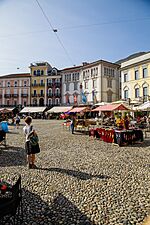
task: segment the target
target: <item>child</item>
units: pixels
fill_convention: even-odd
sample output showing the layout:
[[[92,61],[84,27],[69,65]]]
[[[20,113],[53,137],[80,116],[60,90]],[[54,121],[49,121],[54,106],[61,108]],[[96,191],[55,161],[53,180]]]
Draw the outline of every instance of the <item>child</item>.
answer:
[[[34,130],[33,126],[31,126],[32,121],[32,117],[28,116],[25,119],[26,126],[23,129],[24,133],[26,137],[25,149],[27,154],[27,158],[29,165],[29,169],[35,169],[37,168],[35,164],[35,154],[40,152],[40,149],[38,143],[36,146],[32,146],[30,142],[30,136],[34,134],[35,136],[36,132],[35,134],[35,128]]]

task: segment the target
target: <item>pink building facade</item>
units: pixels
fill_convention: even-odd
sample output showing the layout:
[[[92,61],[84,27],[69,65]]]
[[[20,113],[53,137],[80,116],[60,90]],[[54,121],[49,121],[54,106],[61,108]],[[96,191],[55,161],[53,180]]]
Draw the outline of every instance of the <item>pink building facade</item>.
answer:
[[[22,107],[31,105],[30,104],[30,91],[31,75],[28,73],[24,73],[22,74],[13,74],[2,76],[0,78],[0,106],[3,107],[7,106],[14,107],[19,105]]]

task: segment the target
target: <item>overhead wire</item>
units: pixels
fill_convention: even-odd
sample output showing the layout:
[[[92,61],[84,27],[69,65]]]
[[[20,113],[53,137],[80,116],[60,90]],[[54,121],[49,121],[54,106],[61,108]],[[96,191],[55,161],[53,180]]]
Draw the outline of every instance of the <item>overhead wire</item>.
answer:
[[[38,0],[34,0],[36,1],[44,16],[48,23],[55,35],[58,41],[64,50],[64,51],[66,54],[68,58],[72,64],[73,65],[74,65],[73,61],[68,52],[60,38],[57,33],[57,29],[54,29],[54,28],[51,23],[49,19],[41,5]]]
[[[85,24],[70,26],[58,27],[58,30],[63,30],[68,29],[66,30],[73,29],[79,29],[97,26],[110,25],[112,24],[123,23],[135,22],[139,21],[150,20],[150,17],[146,17],[148,18],[142,18],[128,19],[112,21],[108,21],[99,23],[91,24]],[[45,30],[40,30],[24,32],[20,33],[10,34],[4,35],[0,35],[0,38],[8,38],[20,36],[24,36],[24,35],[26,36],[39,33],[49,32],[49,29],[43,29]],[[57,29],[53,29],[53,27],[51,27],[52,31],[56,33],[55,34],[56,36]]]

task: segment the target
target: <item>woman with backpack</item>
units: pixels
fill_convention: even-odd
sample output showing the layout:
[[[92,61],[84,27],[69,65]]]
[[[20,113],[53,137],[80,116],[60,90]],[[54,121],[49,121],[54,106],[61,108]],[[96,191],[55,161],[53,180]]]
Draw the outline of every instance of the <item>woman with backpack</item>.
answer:
[[[32,122],[32,117],[28,116],[25,119],[26,126],[23,129],[23,131],[26,137],[25,148],[27,154],[27,158],[29,165],[29,169],[35,169],[37,168],[35,164],[35,154],[39,153],[40,151],[40,150],[38,142],[38,137],[35,131],[35,130],[31,124]]]

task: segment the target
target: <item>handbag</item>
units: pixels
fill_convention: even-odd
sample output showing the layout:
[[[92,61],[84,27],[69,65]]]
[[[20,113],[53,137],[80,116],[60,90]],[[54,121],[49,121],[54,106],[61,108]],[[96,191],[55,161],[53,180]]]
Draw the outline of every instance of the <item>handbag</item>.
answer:
[[[36,146],[38,144],[39,140],[39,139],[37,134],[33,134],[35,133],[33,132],[29,135],[29,139],[31,146]],[[32,130],[32,125],[31,128],[30,133]]]

